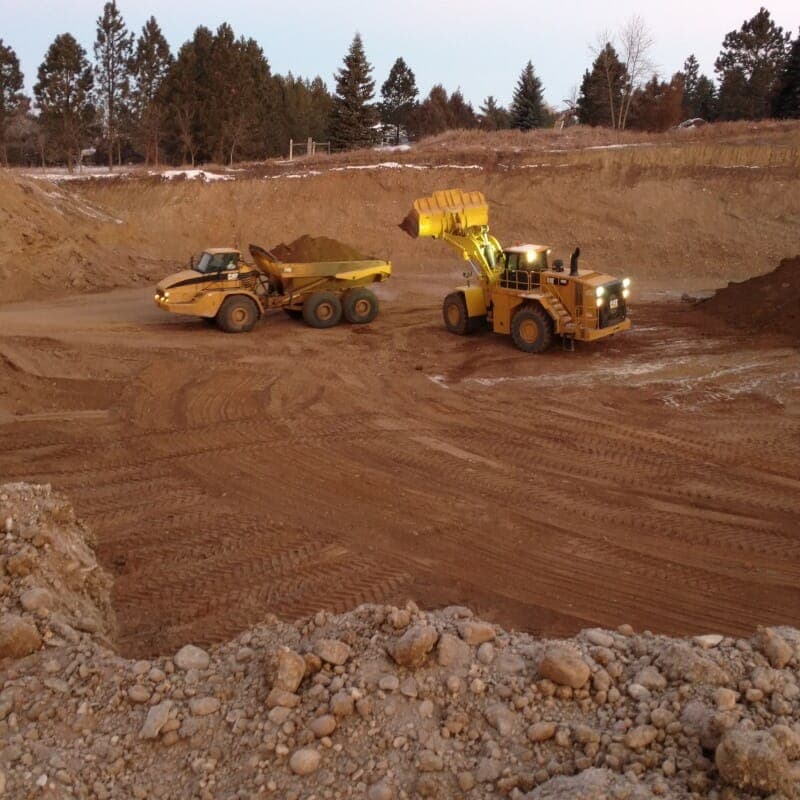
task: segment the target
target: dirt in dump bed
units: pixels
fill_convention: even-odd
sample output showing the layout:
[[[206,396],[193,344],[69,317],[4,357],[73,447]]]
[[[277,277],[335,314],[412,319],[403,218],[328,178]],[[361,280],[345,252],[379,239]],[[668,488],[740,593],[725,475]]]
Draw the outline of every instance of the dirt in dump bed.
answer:
[[[793,258],[782,260],[777,268],[769,273],[737,283],[731,282],[700,306],[703,311],[720,317],[730,324],[756,332],[770,332],[787,335],[800,340],[800,255]]]
[[[271,254],[278,260],[284,262],[313,262],[361,260],[368,258],[351,246],[338,240],[326,237],[313,237],[309,235],[303,235],[287,245],[283,243],[276,245],[270,249]]]

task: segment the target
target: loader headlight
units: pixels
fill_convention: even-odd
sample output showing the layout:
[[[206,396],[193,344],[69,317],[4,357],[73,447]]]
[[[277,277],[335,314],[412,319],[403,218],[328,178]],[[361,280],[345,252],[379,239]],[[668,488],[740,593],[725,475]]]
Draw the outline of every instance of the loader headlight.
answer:
[[[602,298],[605,293],[605,287],[601,286],[596,288],[596,297],[598,298]]]
[[[627,299],[628,298],[630,294],[630,290],[628,288],[624,288],[626,289],[623,289],[622,294],[623,298]]]
[[[602,297],[597,297],[596,300],[596,306],[599,308],[603,306],[604,300]]]
[[[622,282],[622,284],[623,288],[627,289],[630,285],[631,282],[630,278],[624,278]]]
[[[526,259],[528,263],[532,263],[534,260],[536,256],[535,252],[529,250],[526,254]]]

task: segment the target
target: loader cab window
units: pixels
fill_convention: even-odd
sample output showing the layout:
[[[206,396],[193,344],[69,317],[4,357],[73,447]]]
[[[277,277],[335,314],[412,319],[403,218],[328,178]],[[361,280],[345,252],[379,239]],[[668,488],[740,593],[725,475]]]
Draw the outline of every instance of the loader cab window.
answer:
[[[213,253],[204,252],[194,269],[202,274],[210,274],[235,269],[238,262],[238,255],[235,253]]]

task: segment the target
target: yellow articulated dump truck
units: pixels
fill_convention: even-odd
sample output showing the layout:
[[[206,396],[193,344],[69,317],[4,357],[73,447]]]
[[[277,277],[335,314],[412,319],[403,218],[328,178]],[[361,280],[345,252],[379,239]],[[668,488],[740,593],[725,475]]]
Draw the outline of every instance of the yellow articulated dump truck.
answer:
[[[579,267],[580,249],[573,252],[568,273],[559,259],[549,264],[550,249],[546,246],[527,244],[504,248],[489,232],[489,209],[483,193],[455,190],[437,191],[430,197],[417,199],[400,227],[413,238],[441,239],[456,249],[472,268],[464,273],[467,283],[444,298],[443,315],[446,328],[453,333],[464,335],[487,326],[497,333],[510,335],[517,347],[527,352],[538,353],[547,349],[558,334],[566,348],[571,349],[575,340],[592,341],[629,329],[628,306],[630,280]],[[474,275],[477,285],[469,284]]]
[[[389,279],[392,265],[384,260],[368,259],[291,263],[280,261],[268,251],[253,244],[248,248],[255,264],[246,263],[238,250],[223,248],[205,250],[192,268],[171,275],[156,285],[155,302],[160,309],[178,314],[198,316],[214,322],[223,331],[234,333],[251,331],[259,319],[271,309],[282,309],[292,317],[301,318],[313,328],[327,328],[338,324],[344,317],[349,323],[360,324],[371,322],[378,314],[378,298],[366,286]]]

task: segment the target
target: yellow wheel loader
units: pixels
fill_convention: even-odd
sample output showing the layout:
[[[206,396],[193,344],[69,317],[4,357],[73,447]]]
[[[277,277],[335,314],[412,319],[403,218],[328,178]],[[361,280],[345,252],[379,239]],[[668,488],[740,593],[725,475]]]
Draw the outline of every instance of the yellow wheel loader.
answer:
[[[377,259],[296,263],[282,263],[261,247],[250,245],[249,249],[255,265],[246,263],[237,249],[211,249],[204,251],[193,267],[170,276],[158,283],[154,299],[157,307],[169,312],[203,317],[224,331],[234,333],[250,331],[259,319],[271,309],[282,309],[292,317],[301,318],[309,325],[316,328],[327,328],[338,324],[343,317],[352,324],[370,323],[378,313],[378,298],[366,287],[370,284],[387,280],[391,274],[391,263]]]
[[[547,349],[557,334],[569,350],[575,341],[592,341],[629,329],[632,324],[626,313],[631,281],[579,267],[580,249],[573,252],[568,273],[560,259],[548,264],[550,250],[546,246],[527,244],[505,248],[489,233],[489,208],[483,193],[454,189],[436,192],[430,197],[417,199],[400,227],[413,238],[441,239],[455,248],[472,269],[464,273],[467,283],[446,296],[443,306],[444,324],[450,332],[465,335],[487,325],[495,332],[510,335],[518,348],[531,353],[538,353]],[[469,283],[473,275],[477,278],[477,286]]]

